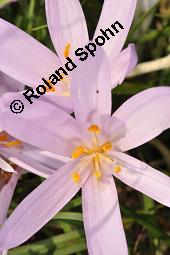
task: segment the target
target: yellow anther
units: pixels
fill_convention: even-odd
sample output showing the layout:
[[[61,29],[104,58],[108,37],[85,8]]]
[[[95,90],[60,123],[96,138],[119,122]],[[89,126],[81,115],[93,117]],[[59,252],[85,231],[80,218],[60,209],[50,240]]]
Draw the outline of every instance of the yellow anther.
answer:
[[[48,80],[48,82],[51,87],[50,89],[47,85],[46,88],[46,92],[55,92],[56,90],[55,86],[52,84],[50,80]]]
[[[99,134],[100,132],[100,128],[96,125],[91,125],[88,129],[89,132],[92,133]]]
[[[76,159],[80,157],[85,151],[84,147],[80,146],[79,146],[73,151],[72,155],[72,159]]]
[[[15,141],[6,142],[8,143],[4,144],[5,146],[10,147],[14,147],[18,145],[21,145],[22,143],[22,142],[18,140],[13,140]]]
[[[95,176],[98,180],[101,179],[102,174],[101,171],[95,171],[94,174]]]
[[[69,57],[70,53],[71,44],[69,43],[67,43],[64,49],[64,56],[65,58]]]
[[[112,144],[110,143],[106,143],[107,144],[103,144],[101,147],[102,151],[105,152],[110,151],[112,148]]]
[[[114,171],[116,174],[120,173],[122,169],[121,166],[116,166],[114,169]]]
[[[79,183],[80,181],[80,174],[77,172],[73,172],[72,174],[72,178],[75,183]]]

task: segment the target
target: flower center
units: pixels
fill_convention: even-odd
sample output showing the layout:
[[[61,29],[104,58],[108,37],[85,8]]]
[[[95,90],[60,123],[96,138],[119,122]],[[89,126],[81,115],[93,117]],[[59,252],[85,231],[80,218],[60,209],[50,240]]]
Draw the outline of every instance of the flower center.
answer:
[[[76,159],[83,155],[85,156],[93,154],[96,155],[100,153],[105,153],[111,150],[112,148],[112,144],[109,142],[105,143],[101,145],[99,145],[99,141],[98,136],[101,132],[100,128],[96,125],[93,125],[88,128],[88,132],[91,133],[92,137],[93,144],[93,148],[89,148],[85,146],[80,146],[76,147],[72,154],[72,159]]]
[[[91,125],[87,130],[91,135],[93,144],[92,148],[89,148],[83,145],[81,146],[76,147],[72,154],[72,159],[76,159],[83,156],[88,156],[92,155],[93,171],[94,176],[99,180],[102,176],[101,167],[101,161],[103,162],[102,158],[103,159],[110,161],[115,165],[114,169],[115,173],[119,173],[121,171],[121,167],[117,165],[115,160],[111,159],[107,153],[112,150],[112,144],[111,142],[107,142],[102,144],[100,144],[98,135],[99,136],[101,134],[101,130],[99,126],[94,124],[95,125]],[[72,177],[72,178],[75,183],[79,183],[80,179],[80,174],[77,172],[73,172]]]

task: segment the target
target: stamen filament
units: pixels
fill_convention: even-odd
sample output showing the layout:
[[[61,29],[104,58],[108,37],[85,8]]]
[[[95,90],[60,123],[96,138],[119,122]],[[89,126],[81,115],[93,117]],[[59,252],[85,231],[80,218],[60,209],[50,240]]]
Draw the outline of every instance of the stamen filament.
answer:
[[[100,132],[100,129],[97,125],[93,124],[95,125],[91,125],[88,129],[88,131],[92,134],[92,138],[94,146],[94,149],[97,149],[99,145],[98,143],[98,139],[97,136]]]
[[[108,154],[106,155],[107,154],[103,155],[101,153],[101,157],[102,157],[108,162],[110,162],[116,164],[116,160],[111,158]]]
[[[93,159],[94,163],[94,169],[95,169],[94,173],[95,177],[99,180],[101,178],[102,174],[100,170],[100,168],[99,157],[97,153],[96,155]]]
[[[94,145],[94,149],[97,149],[98,147],[98,140],[96,134],[92,134],[92,140]]]

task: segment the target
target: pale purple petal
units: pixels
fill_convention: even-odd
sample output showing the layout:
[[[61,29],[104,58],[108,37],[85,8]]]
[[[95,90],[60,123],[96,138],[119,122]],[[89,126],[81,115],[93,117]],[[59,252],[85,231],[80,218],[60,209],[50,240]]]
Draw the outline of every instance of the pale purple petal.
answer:
[[[145,163],[130,156],[122,153],[113,153],[112,156],[116,158],[119,165],[123,167],[119,174],[114,174],[116,177],[128,185],[137,190],[145,194],[155,200],[169,207],[170,207],[170,198],[168,194],[170,194],[170,177],[157,170],[156,170]]]
[[[112,88],[115,88],[117,85],[122,83],[127,75],[131,72],[136,65],[138,60],[137,54],[136,52],[135,45],[133,44],[129,44],[129,46],[125,49],[115,58],[111,59],[111,63],[112,81]],[[128,87],[127,88],[128,90]]]
[[[0,39],[1,43],[0,50],[0,70],[20,82],[24,84],[29,86],[36,87],[42,83],[42,77],[48,80],[50,75],[58,68],[62,65],[61,64],[57,56],[51,51],[43,45],[27,34],[23,31],[13,25],[2,19],[0,19]]]
[[[17,148],[10,148],[0,147],[0,154],[5,158],[6,158],[15,164],[28,171],[45,178],[49,177],[51,174],[64,164],[62,161],[56,160],[40,154],[40,150],[34,148],[34,147],[27,145],[23,144],[21,149]]]
[[[9,76],[4,73],[0,72],[0,95],[2,96],[4,93],[9,92],[18,92],[24,89],[24,85],[21,83],[13,79]]]
[[[96,57],[89,56],[87,60],[82,63],[80,63],[77,69],[73,71],[71,79],[71,96],[72,96],[75,115],[77,119],[88,124],[92,123],[92,124],[100,122],[100,116],[105,115],[110,115],[111,111],[111,78],[110,65],[103,50],[99,47],[96,52]]]
[[[80,4],[79,0],[46,0],[46,13],[49,31],[54,45],[58,55],[63,62],[65,62],[64,49],[67,44],[71,44],[70,52],[70,56],[72,59],[75,55],[74,53],[78,48],[83,47],[87,44],[89,40],[87,28],[85,19],[83,11]]]
[[[12,136],[22,141],[44,150],[47,150],[61,155],[70,157],[75,147],[88,135],[84,132],[83,132],[77,124],[74,118],[65,112],[51,104],[39,101],[38,101],[31,105],[30,106],[28,102],[26,106],[24,101],[25,108],[22,113],[18,114],[13,114],[8,106],[1,114],[0,117],[2,120],[2,128],[8,133]]]
[[[4,185],[2,189],[0,191],[0,209],[1,207],[0,214],[0,227],[2,227],[6,220],[9,206],[10,206],[11,201],[16,185],[20,176],[20,173],[18,172],[14,174],[13,174],[11,178],[8,182],[8,183]]]
[[[35,107],[34,104],[37,101],[49,102],[51,104],[60,108],[69,113],[72,113],[73,111],[73,107],[72,100],[70,96],[59,96],[52,93],[46,93],[46,94],[41,96],[38,98],[31,97],[32,105],[31,107]],[[26,105],[30,105],[30,102],[25,98],[26,97],[22,94],[26,92],[26,90],[22,90],[24,91],[13,93],[5,93],[3,97],[0,98],[0,109],[2,109],[5,107],[9,107],[11,103],[15,100],[19,100],[24,103],[25,108],[28,106]],[[34,95],[37,96],[35,95],[39,96],[34,89]]]
[[[156,87],[144,91],[132,97],[128,100],[113,114],[112,119],[112,127],[110,130],[110,132],[113,132],[112,128],[114,129],[115,125],[115,119],[124,124],[124,128],[120,134],[119,140],[116,142],[116,146],[117,146],[119,150],[126,151],[141,145],[156,137],[165,130],[170,127],[170,109],[169,105],[170,101],[170,87]],[[112,137],[114,137],[114,133],[112,133]]]
[[[23,201],[14,211],[5,224],[0,233],[0,250],[12,248],[17,246],[21,244],[27,240],[40,229],[57,213],[62,209],[79,190],[88,177],[90,169],[83,169],[82,170],[80,166],[77,171],[81,173],[81,178],[78,184],[73,182],[71,175],[79,161],[75,161],[65,165],[57,171],[47,179],[26,198]]]
[[[71,96],[64,96],[58,95],[54,93],[50,93],[48,94],[48,93],[46,94],[40,98],[41,101],[45,101],[53,104],[69,113],[73,113],[74,109],[73,108],[72,100]]]
[[[6,250],[2,250],[4,251],[0,252],[0,255],[8,255],[8,251]]]
[[[116,188],[112,177],[104,178],[103,181],[98,181],[94,176],[90,176],[84,185],[82,189],[83,212],[84,224],[86,235],[88,249],[90,255],[100,254],[105,255],[111,254],[122,255],[127,255],[128,253],[127,245],[122,223],[117,194]]]
[[[108,32],[110,39],[109,41],[108,39],[103,47],[105,49],[107,56],[113,58],[117,56],[121,51],[125,42],[128,33],[132,22],[136,6],[136,4],[137,0],[105,0],[104,3],[100,19],[94,36],[94,40],[97,36],[102,35],[100,29],[105,30],[112,27],[110,26],[115,23],[117,20],[124,28],[124,30],[119,29],[119,33],[115,33],[115,37],[111,36]],[[114,32],[113,28],[112,31]]]
[[[55,159],[58,161],[65,163],[71,162],[69,161],[72,160],[68,157],[67,157],[53,153],[52,153],[48,151],[40,151],[40,153],[41,155],[46,157],[46,156],[50,158]]]
[[[5,171],[13,173],[11,172],[15,172],[15,170],[5,161],[0,157],[0,168]]]
[[[15,175],[14,173],[8,183],[5,184],[1,190],[0,188],[0,209],[0,228],[2,228],[2,227],[5,222],[7,218],[8,211],[12,198],[13,194],[17,184],[19,178],[21,174],[21,171],[18,171]],[[2,253],[0,250],[0,255],[7,255],[7,250],[3,250]]]

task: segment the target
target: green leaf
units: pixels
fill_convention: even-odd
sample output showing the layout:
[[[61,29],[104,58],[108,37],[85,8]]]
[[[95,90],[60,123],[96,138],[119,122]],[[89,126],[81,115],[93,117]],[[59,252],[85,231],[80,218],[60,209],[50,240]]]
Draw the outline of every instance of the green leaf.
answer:
[[[86,245],[84,241],[80,241],[76,242],[76,244],[62,248],[54,252],[53,255],[70,255],[75,253],[78,252],[86,250]]]
[[[83,232],[82,230],[76,231],[77,230],[63,234],[59,235],[37,242],[22,246],[15,249],[9,251],[9,255],[36,255],[51,254],[49,255],[56,254],[56,255],[73,254],[70,252],[77,252],[86,249]],[[52,252],[55,251],[54,253]]]
[[[72,212],[61,212],[57,214],[52,220],[56,220],[54,219],[61,220],[67,220],[76,221],[83,222],[83,218],[82,213]]]
[[[130,219],[134,222],[136,222],[143,226],[143,227],[149,231],[154,235],[152,236],[159,237],[164,237],[164,235],[163,233],[155,222],[150,215],[151,214],[139,214],[131,210],[127,207],[124,206],[122,207],[121,208],[127,220],[128,218]]]
[[[115,95],[132,95],[137,94],[137,93],[142,91],[151,87],[154,87],[149,85],[144,84],[143,86],[143,84],[129,83],[124,83],[118,86],[114,89],[112,90],[112,94]]]

